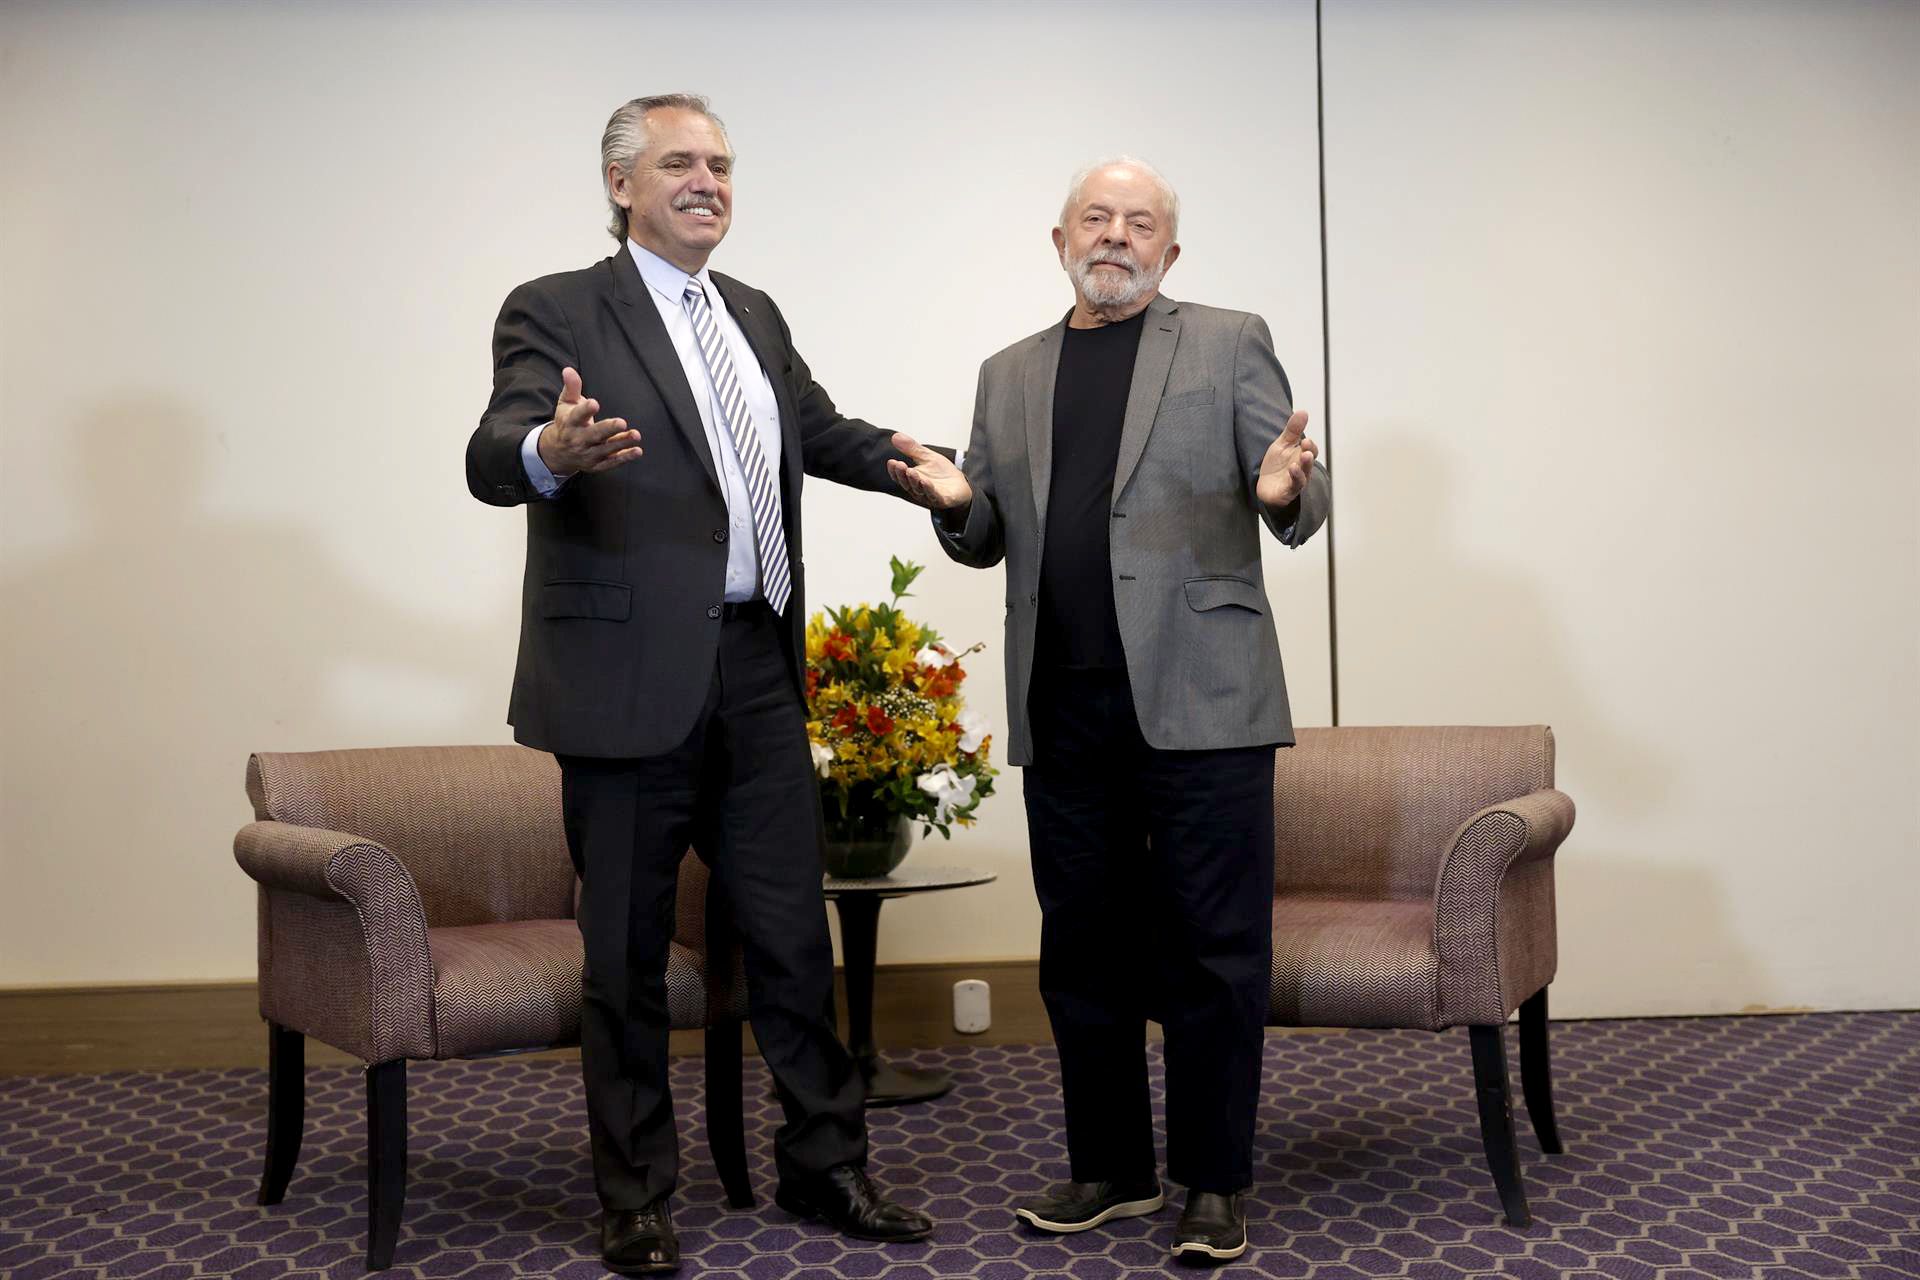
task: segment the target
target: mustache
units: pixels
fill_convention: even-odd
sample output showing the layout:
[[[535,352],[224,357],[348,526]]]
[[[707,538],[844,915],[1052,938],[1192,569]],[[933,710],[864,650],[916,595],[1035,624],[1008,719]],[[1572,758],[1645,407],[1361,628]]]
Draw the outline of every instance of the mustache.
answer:
[[[1094,250],[1082,262],[1082,267],[1089,268],[1094,265],[1106,264],[1117,265],[1127,270],[1130,274],[1137,275],[1141,272],[1141,266],[1129,253],[1116,249]]]
[[[675,199],[672,206],[678,212],[697,206],[704,206],[719,212],[725,212],[725,204],[717,194],[711,195],[690,194]]]

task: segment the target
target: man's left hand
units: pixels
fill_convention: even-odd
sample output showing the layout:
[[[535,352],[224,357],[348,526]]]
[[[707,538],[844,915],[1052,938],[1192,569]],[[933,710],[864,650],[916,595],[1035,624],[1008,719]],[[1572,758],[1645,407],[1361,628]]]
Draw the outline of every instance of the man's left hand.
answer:
[[[962,471],[950,460],[902,432],[892,436],[893,446],[911,460],[911,466],[899,460],[888,460],[888,471],[910,501],[934,510],[948,510],[968,507],[973,496],[970,484]]]
[[[1308,417],[1306,411],[1296,411],[1290,417],[1283,431],[1263,457],[1256,487],[1256,496],[1268,508],[1283,508],[1300,496],[1306,489],[1318,451],[1317,444],[1303,435]]]

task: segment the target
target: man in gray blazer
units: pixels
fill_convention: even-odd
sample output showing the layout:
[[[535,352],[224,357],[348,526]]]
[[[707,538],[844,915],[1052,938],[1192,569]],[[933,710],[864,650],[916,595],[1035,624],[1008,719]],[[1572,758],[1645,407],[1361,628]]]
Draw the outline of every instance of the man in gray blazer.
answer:
[[[1147,1018],[1165,1027],[1168,1178],[1189,1188],[1172,1252],[1202,1263],[1238,1257],[1246,1247],[1241,1193],[1252,1184],[1252,1145],[1271,961],[1273,749],[1294,739],[1281,660],[1261,573],[1260,524],[1286,547],[1300,547],[1328,518],[1331,488],[1260,316],[1172,301],[1158,289],[1179,254],[1177,196],[1151,166],[1129,159],[1094,166],[1075,178],[1052,239],[1077,296],[1067,317],[984,362],[963,471],[904,441],[916,468],[890,461],[896,480],[931,507],[947,554],[975,568],[1007,561],[1006,677],[1012,762],[1024,767],[1033,869],[1043,915],[1040,978],[1061,1061],[1071,1179],[1014,1211],[1037,1230],[1071,1233],[1161,1208],[1144,1048]]]

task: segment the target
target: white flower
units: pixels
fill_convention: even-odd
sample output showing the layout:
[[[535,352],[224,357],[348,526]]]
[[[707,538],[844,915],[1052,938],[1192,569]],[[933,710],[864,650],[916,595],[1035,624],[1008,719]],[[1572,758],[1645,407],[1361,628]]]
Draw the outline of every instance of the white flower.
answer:
[[[810,742],[813,765],[822,779],[829,776],[830,767],[835,757],[832,750],[816,742]]]
[[[942,764],[917,779],[917,787],[935,799],[936,811],[932,821],[939,823],[948,822],[956,808],[964,807],[971,799],[975,788],[976,778],[959,776],[950,765]]]
[[[915,662],[921,665],[936,668],[942,668],[953,663],[956,659],[954,655],[947,651],[944,645],[936,644],[923,647],[915,653]]]
[[[988,734],[989,725],[984,716],[971,709],[965,709],[958,716],[955,723],[962,731],[962,735],[957,744],[960,751],[970,753],[978,751]]]

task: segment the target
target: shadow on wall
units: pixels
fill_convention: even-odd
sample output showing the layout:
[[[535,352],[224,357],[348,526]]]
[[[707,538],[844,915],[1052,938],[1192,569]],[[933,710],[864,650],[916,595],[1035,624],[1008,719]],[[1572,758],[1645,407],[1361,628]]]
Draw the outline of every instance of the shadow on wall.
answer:
[[[1734,932],[1727,910],[1727,892],[1719,875],[1676,852],[1670,861],[1647,855],[1654,851],[1587,845],[1562,852],[1556,872],[1560,941],[1560,977],[1554,985],[1556,1017],[1783,1011],[1756,1004],[1756,995],[1776,987],[1763,960],[1751,952]],[[1567,845],[1577,844],[1579,825]]]
[[[1344,439],[1335,467],[1336,485],[1365,486],[1366,501],[1341,504],[1339,558],[1342,699],[1347,723],[1548,723],[1556,731],[1558,783],[1578,804],[1579,820],[1557,860],[1560,967],[1555,1016],[1701,1009],[1708,971],[1716,991],[1764,991],[1764,976],[1731,932],[1726,913],[1727,891],[1703,856],[1677,850],[1664,862],[1646,845],[1674,821],[1669,799],[1686,778],[1687,760],[1643,726],[1660,723],[1654,709],[1595,695],[1598,676],[1613,690],[1626,683],[1612,674],[1584,670],[1597,648],[1575,643],[1542,580],[1580,571],[1559,569],[1523,541],[1497,564],[1462,539],[1459,504],[1490,491],[1487,478],[1465,476],[1460,452],[1406,428],[1388,426]],[[1619,609],[1639,609],[1639,601],[1622,599]],[[1530,499],[1515,510],[1538,509]]]
[[[80,526],[70,544],[7,578],[6,658],[15,685],[6,714],[13,763],[5,782],[11,827],[23,836],[19,856],[52,859],[118,838],[141,843],[146,859],[191,850],[192,859],[225,858],[233,827],[247,815],[242,784],[247,751],[365,745],[377,729],[366,709],[378,693],[342,700],[339,691],[370,670],[379,688],[424,687],[420,739],[466,724],[503,722],[505,681],[482,684],[469,675],[485,629],[413,609],[373,592],[308,528],[210,514],[206,481],[216,443],[192,410],[161,398],[126,397],[64,425],[77,473],[72,502]],[[340,521],[385,519],[347,492],[338,503]],[[309,481],[286,473],[257,478],[262,485],[294,487]],[[125,828],[116,838],[89,824],[108,817]],[[191,830],[195,814],[224,830]],[[396,546],[385,573],[408,554]]]
[[[1633,736],[1630,708],[1612,708],[1594,699],[1568,653],[1565,629],[1521,568],[1523,551],[1508,566],[1477,563],[1457,535],[1456,504],[1464,499],[1457,457],[1414,434],[1375,433],[1342,449],[1346,481],[1367,486],[1370,501],[1358,519],[1391,510],[1391,526],[1384,537],[1346,517],[1340,549],[1342,649],[1360,653],[1342,668],[1343,700],[1361,710],[1366,723],[1548,723],[1555,729],[1560,769],[1577,771],[1587,790],[1575,800],[1635,814],[1658,810],[1665,802],[1670,775],[1658,741]]]

